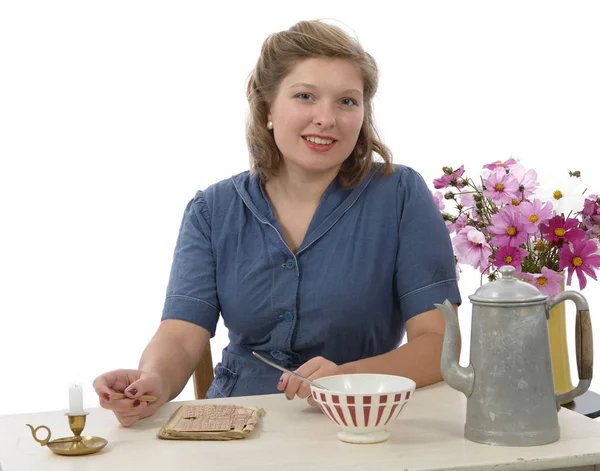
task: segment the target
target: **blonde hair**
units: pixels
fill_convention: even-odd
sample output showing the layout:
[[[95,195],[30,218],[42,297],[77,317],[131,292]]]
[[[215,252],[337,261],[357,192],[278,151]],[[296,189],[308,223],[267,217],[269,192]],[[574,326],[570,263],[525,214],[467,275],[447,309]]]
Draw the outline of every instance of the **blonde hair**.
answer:
[[[361,71],[363,80],[364,120],[355,147],[350,155],[344,162],[339,173],[339,181],[344,188],[355,188],[376,164],[374,152],[382,158],[381,171],[385,176],[393,171],[391,151],[382,143],[373,121],[373,113],[372,100],[378,87],[378,70],[376,62],[362,47],[357,40],[353,39],[340,28],[318,20],[298,22],[288,30],[272,34],[263,43],[260,55],[255,67],[248,78],[247,95],[250,110],[247,122],[246,137],[251,162],[251,171],[259,173],[265,181],[277,174],[282,157],[272,134],[266,126],[270,104],[274,100],[281,82],[299,61],[310,58],[333,58],[351,61]]]

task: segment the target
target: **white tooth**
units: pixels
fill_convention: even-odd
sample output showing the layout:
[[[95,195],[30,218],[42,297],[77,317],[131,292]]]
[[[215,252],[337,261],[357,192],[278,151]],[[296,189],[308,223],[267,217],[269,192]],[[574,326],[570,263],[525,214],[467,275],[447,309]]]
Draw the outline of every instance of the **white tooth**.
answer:
[[[308,136],[304,138],[310,142],[323,145],[328,145],[333,143],[333,140],[319,138],[319,137],[312,136]]]

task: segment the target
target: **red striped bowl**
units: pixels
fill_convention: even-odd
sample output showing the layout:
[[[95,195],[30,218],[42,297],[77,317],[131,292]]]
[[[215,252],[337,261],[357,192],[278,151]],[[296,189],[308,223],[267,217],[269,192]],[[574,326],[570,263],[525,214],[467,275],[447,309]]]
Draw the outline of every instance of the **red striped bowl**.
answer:
[[[338,438],[345,442],[356,443],[375,443],[387,440],[391,434],[386,430],[386,425],[397,418],[408,401],[413,395],[416,385],[414,381],[408,378],[399,376],[378,374],[349,374],[324,377],[317,380],[326,390],[311,386],[311,394],[323,412],[331,421],[342,429],[338,434]]]

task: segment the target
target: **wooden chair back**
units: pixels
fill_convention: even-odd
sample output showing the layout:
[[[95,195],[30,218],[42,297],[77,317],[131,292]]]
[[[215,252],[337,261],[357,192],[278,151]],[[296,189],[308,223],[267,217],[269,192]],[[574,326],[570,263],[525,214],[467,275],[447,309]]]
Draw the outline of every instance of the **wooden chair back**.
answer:
[[[195,399],[204,399],[209,388],[214,378],[214,371],[211,350],[210,341],[193,375]]]

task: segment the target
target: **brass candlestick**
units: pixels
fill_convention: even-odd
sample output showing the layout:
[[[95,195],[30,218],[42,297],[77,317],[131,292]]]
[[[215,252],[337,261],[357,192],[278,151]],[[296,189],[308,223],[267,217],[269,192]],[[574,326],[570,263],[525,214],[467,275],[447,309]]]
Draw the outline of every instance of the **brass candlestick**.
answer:
[[[68,418],[69,427],[74,435],[70,437],[61,438],[50,441],[51,435],[51,431],[46,425],[41,425],[35,428],[29,424],[26,424],[31,430],[34,440],[42,446],[46,446],[55,453],[61,455],[85,455],[95,453],[104,448],[108,442],[103,438],[92,436],[80,436],[86,424],[86,417],[89,413],[85,412],[80,415],[73,415],[65,414]],[[38,439],[37,434],[40,429],[45,429],[49,435],[44,439]]]

